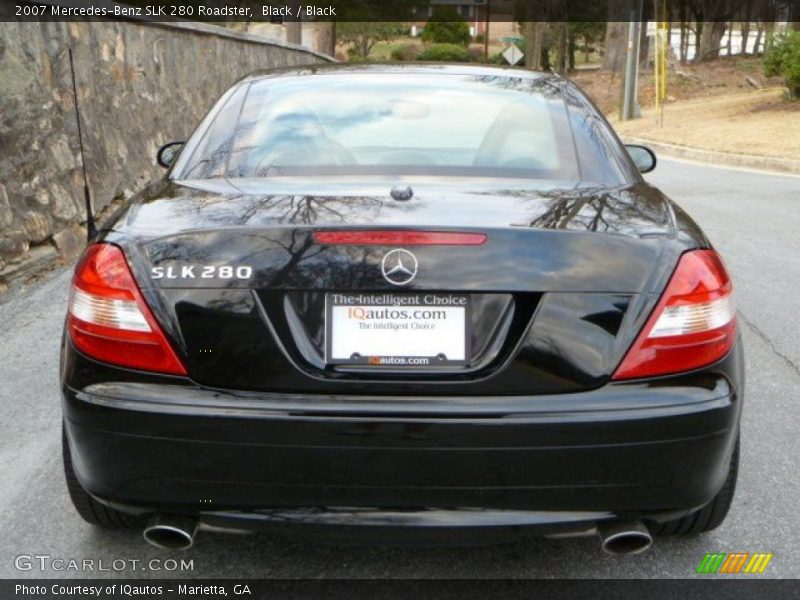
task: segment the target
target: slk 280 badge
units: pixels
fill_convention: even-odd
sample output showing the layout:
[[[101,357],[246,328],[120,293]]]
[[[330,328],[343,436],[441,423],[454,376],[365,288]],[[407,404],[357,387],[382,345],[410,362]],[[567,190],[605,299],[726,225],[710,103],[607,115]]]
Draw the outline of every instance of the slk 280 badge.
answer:
[[[252,266],[240,266],[234,267],[230,265],[223,265],[219,266],[215,265],[182,265],[184,266],[152,267],[151,274],[151,279],[238,279],[242,280],[251,278],[253,271]]]

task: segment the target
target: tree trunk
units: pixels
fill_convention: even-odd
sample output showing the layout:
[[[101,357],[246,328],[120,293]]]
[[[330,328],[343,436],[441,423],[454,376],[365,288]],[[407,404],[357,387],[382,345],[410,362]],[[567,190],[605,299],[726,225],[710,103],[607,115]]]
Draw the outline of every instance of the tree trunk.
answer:
[[[330,22],[317,22],[318,32],[318,50],[323,53],[330,55],[331,57],[335,57],[336,37],[336,33],[335,29],[336,23],[332,21]]]
[[[554,26],[556,37],[556,62],[555,69],[557,73],[562,74],[566,72],[568,63],[567,60],[567,51],[568,47],[567,38],[567,23],[559,23]]]
[[[700,52],[700,42],[704,28],[704,24],[702,20],[697,20],[695,24],[695,32],[694,43],[695,53],[693,59],[694,62],[699,62]]]
[[[542,44],[540,52],[540,63],[542,71],[552,71],[552,66],[550,62],[550,47]]]
[[[760,48],[762,38],[763,30],[761,26],[757,24],[757,34],[755,39],[754,46],[753,55],[759,55],[760,53],[759,46]]]
[[[621,72],[626,54],[627,36],[628,23],[620,21],[611,21],[606,24],[605,45],[605,53],[603,61],[603,68],[615,74]]]
[[[728,32],[726,47],[727,57],[732,57],[732,48],[733,26],[733,22],[729,22],[727,34]]]
[[[687,60],[688,38],[688,32],[687,30],[688,26],[685,20],[685,10],[682,4],[681,9],[680,33],[679,50],[679,60],[681,64],[686,64]]]
[[[695,62],[701,62],[713,60],[719,57],[721,40],[726,30],[726,22],[704,22],[699,38],[699,41],[695,57]]]
[[[526,67],[535,70],[542,70],[542,65],[541,59],[542,41],[544,27],[544,23],[537,21],[525,21],[522,28],[525,41],[526,49],[524,58]]]
[[[666,27],[666,31],[664,39],[666,46],[666,59],[669,63],[673,55],[672,42],[672,26],[671,15],[667,13],[667,19],[665,22]]]
[[[741,28],[742,48],[740,53],[743,55],[747,55],[747,49],[749,37],[750,29],[749,14],[747,20],[741,23]]]
[[[568,35],[567,46],[568,67],[568,71],[571,72],[575,70],[576,64],[576,59],[575,55],[577,50],[576,37],[574,33],[570,31]]]
[[[685,3],[681,1],[678,12],[678,17],[680,25],[679,44],[679,48],[678,59],[681,64],[685,64],[687,59],[686,55],[688,26],[686,16],[687,15]]]

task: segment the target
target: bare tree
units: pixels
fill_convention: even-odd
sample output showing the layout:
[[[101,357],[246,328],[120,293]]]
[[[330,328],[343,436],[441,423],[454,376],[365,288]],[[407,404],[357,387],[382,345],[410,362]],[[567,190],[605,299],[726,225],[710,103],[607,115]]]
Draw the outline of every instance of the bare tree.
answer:
[[[679,53],[679,59],[681,64],[686,64],[688,57],[689,33],[690,28],[687,16],[687,11],[685,3],[681,3],[679,7],[680,30]]]
[[[556,54],[555,71],[560,74],[563,74],[567,72],[568,64],[567,51],[568,53],[568,30],[567,23],[563,22],[551,25],[556,39]]]
[[[697,26],[697,41],[694,62],[701,62],[715,59],[719,57],[721,46],[721,41],[728,29],[728,23],[737,11],[737,3],[731,0],[698,0],[694,9]]]
[[[523,21],[523,33],[526,45],[525,60],[525,66],[531,69],[538,70],[543,70],[544,68],[542,57],[543,44],[546,27],[545,23],[537,21]]]
[[[743,11],[744,19],[741,23],[741,54],[746,55],[751,25],[753,4],[753,0],[744,0],[744,4]]]
[[[727,29],[727,23],[724,21],[705,21],[699,31],[698,42],[695,57],[695,62],[702,62],[715,59],[719,57],[721,46],[721,41]]]
[[[732,49],[733,27],[734,24],[732,20],[728,25],[728,33],[726,47],[726,53],[728,57],[732,56]]]
[[[757,31],[756,38],[755,38],[753,54],[758,56],[761,52],[760,49],[762,42],[762,38],[764,30],[762,25],[759,23],[756,24]]]

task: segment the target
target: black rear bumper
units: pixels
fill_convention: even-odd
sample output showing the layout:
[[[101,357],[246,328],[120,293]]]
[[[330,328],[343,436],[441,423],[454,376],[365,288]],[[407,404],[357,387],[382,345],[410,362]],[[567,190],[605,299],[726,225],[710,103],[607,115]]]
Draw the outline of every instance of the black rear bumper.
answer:
[[[63,389],[66,429],[76,473],[83,487],[97,498],[127,510],[201,515],[205,524],[253,529],[272,523],[291,522],[437,527],[511,524],[543,527],[579,526],[617,517],[660,520],[676,517],[710,501],[723,484],[738,432],[743,374],[740,342],[722,362],[695,373],[649,381],[607,385],[591,392],[556,396],[440,397],[327,397],[215,391],[168,378],[144,378],[138,383],[91,383],[76,389],[67,381]],[[72,375],[81,373],[74,363],[89,360],[67,347]],[[128,372],[118,380],[131,380]]]

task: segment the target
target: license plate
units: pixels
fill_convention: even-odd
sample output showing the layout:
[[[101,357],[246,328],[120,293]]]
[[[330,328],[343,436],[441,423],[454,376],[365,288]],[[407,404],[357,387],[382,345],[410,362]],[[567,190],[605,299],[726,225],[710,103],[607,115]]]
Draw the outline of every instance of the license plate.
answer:
[[[381,367],[429,367],[465,365],[468,355],[469,296],[461,294],[333,293],[326,294],[325,328],[325,355],[327,364],[362,365]]]

